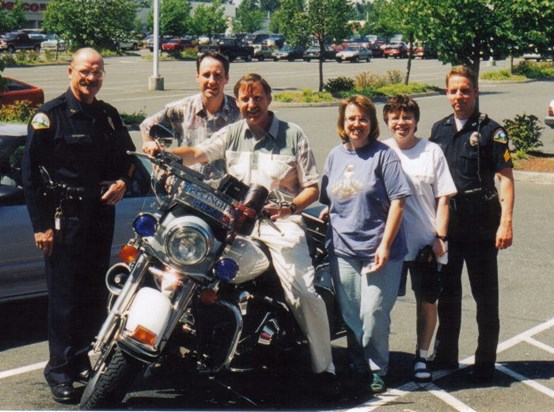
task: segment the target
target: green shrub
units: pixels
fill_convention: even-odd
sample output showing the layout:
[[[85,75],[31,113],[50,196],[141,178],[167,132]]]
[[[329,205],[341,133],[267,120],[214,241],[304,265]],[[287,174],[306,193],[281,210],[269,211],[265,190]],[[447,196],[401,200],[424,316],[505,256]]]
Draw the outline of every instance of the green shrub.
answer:
[[[5,67],[12,67],[17,65],[14,55],[10,53],[3,53],[1,57],[1,59]]]
[[[400,71],[396,70],[391,70],[386,73],[381,75],[368,72],[363,72],[357,75],[356,78],[355,87],[360,90],[373,89],[381,87],[392,84],[397,84],[403,82],[403,77]]]
[[[354,89],[355,83],[354,79],[347,77],[342,76],[337,78],[330,79],[326,82],[324,86],[324,90],[332,95],[336,95],[340,92],[349,90]]]
[[[503,70],[487,72],[480,75],[481,79],[488,80],[494,80],[498,81],[507,80],[514,80],[518,81],[527,79],[522,75],[515,75],[511,73],[508,69],[501,69]]]
[[[537,79],[554,78],[554,63],[550,62],[538,62],[528,61],[524,60],[514,67],[513,74],[520,75],[524,76],[531,79]]]
[[[124,124],[128,126],[135,125],[139,125],[146,117],[146,112],[143,110],[138,111],[140,112],[135,112],[130,114],[124,113],[120,113],[120,115],[122,119]]]
[[[28,123],[31,117],[35,110],[35,108],[30,101],[26,100],[21,100],[23,101],[18,101],[11,105],[0,106],[0,122],[11,123]]]
[[[300,92],[296,91],[285,92],[277,93],[273,94],[273,100],[280,102],[290,103],[294,102],[301,103],[328,102],[330,102],[334,100],[333,96],[327,92],[316,92],[310,89],[305,89]]]
[[[521,158],[526,158],[528,153],[544,145],[540,140],[542,127],[538,124],[538,118],[533,115],[521,114],[523,115],[516,115],[514,119],[504,119],[504,126],[510,137],[516,151],[516,157]]]

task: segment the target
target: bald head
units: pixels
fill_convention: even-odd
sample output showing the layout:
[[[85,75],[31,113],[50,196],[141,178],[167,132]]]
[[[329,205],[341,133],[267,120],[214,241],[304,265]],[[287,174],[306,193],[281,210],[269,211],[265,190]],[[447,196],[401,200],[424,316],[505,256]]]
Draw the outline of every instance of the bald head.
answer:
[[[83,103],[88,104],[93,103],[95,97],[102,87],[104,75],[104,62],[102,57],[94,48],[82,48],[73,53],[70,65],[68,69],[68,75],[70,79],[70,88],[75,98]]]

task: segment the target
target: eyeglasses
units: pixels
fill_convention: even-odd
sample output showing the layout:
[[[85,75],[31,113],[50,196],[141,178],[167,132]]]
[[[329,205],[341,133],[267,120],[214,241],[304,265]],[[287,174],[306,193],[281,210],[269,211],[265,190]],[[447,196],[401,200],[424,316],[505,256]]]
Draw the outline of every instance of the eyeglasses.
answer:
[[[370,124],[370,120],[368,118],[362,117],[345,117],[345,121],[351,124],[358,122],[363,125],[368,125]]]
[[[98,70],[78,70],[72,66],[69,66],[78,73],[81,78],[87,78],[91,76],[92,76],[96,79],[101,79],[104,77],[105,73],[106,72],[102,69]]]

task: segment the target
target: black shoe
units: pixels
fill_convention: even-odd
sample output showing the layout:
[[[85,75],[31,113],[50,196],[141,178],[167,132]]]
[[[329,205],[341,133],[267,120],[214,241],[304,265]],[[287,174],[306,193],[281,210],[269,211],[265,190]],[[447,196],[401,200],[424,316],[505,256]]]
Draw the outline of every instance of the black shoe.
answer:
[[[328,372],[322,372],[314,375],[315,379],[314,386],[313,386],[316,390],[317,395],[327,401],[335,401],[339,399],[341,395],[341,390],[339,382],[335,374]]]
[[[487,363],[485,364],[475,364],[471,371],[467,374],[466,380],[468,383],[477,384],[486,384],[491,383],[494,379],[495,372],[495,368],[494,364]]]
[[[431,371],[446,370],[453,370],[458,369],[460,363],[456,360],[449,360],[436,358],[428,362],[428,367]]]
[[[53,399],[57,402],[61,403],[74,404],[79,403],[79,397],[77,392],[71,383],[66,383],[50,387]]]

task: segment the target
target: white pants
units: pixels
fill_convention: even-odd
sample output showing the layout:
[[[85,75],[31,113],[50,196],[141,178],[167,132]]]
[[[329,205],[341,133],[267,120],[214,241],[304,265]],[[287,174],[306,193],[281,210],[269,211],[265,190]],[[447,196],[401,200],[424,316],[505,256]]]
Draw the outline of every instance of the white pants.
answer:
[[[284,291],[287,302],[308,340],[311,355],[312,369],[315,373],[323,372],[331,365],[332,359],[329,326],[324,300],[316,293],[314,286],[314,270],[309,253],[304,231],[301,226],[301,216],[292,216],[284,219],[279,219],[275,222],[284,235],[278,232],[267,223],[261,223],[253,231],[252,238],[258,239],[268,246],[274,266]]]

